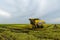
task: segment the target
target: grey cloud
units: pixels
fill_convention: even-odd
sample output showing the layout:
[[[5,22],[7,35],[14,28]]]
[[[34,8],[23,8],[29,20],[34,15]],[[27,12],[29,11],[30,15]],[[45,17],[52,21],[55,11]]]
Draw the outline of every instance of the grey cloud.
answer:
[[[60,5],[59,0],[45,0],[46,1],[45,4],[46,2],[48,3],[44,5],[43,9],[42,9],[40,4],[41,0],[8,0],[10,1],[6,0],[1,0],[0,3],[0,8],[12,14],[12,18],[10,19],[6,19],[2,17],[0,19],[1,19],[0,23],[29,23],[28,19],[31,17],[37,17],[43,19],[47,21],[46,17],[47,19],[46,15],[53,15],[51,14],[55,15],[54,14],[55,11],[53,10],[59,10],[60,9]],[[50,16],[47,17],[50,18]],[[60,12],[59,11],[59,13],[60,13]],[[52,16],[52,17],[53,17],[54,16]],[[44,1],[44,0],[43,0],[43,1]]]

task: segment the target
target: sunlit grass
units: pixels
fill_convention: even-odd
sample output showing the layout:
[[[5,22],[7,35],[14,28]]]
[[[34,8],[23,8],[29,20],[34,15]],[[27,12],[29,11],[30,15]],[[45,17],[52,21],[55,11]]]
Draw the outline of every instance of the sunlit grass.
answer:
[[[33,30],[28,29],[30,30],[25,30],[30,27],[29,24],[0,24],[0,40],[60,40],[60,24],[57,24],[57,27],[55,28],[54,24],[47,24],[43,26],[45,27],[41,29],[40,27],[40,30],[35,30],[37,29]]]

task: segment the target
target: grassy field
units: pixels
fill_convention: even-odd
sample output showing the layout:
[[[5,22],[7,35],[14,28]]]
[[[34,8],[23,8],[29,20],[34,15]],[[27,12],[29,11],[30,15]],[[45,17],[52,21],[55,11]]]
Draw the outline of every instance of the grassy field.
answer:
[[[56,24],[56,26],[53,24],[46,24],[49,26],[44,28],[41,29],[41,28],[38,30],[34,29],[36,30],[29,30],[24,28],[28,28],[29,26],[29,24],[0,24],[0,40],[60,40],[60,24]]]

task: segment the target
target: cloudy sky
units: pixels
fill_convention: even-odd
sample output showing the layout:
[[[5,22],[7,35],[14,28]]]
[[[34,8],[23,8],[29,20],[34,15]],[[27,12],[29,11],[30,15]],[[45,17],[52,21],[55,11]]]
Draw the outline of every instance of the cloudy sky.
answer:
[[[38,18],[46,21],[46,23],[60,23],[60,0],[0,0],[0,24],[5,24],[10,23],[8,24],[12,23],[16,24],[14,23],[29,23],[29,20],[27,19],[32,18]]]

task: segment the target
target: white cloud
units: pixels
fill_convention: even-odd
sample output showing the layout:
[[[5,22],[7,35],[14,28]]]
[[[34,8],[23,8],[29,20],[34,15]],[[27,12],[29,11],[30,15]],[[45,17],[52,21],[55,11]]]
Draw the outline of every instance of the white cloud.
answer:
[[[40,11],[42,11],[46,9],[47,4],[47,0],[41,0],[40,3]]]
[[[47,2],[48,4],[47,0],[38,0],[37,3],[39,4],[35,5],[39,7],[37,9],[39,10],[36,10],[36,12],[34,16],[35,17],[41,17],[45,15],[46,14],[48,14],[46,12]]]
[[[14,0],[5,0],[5,2],[12,5],[13,4],[14,6],[15,2]]]
[[[52,19],[47,21],[50,23],[59,23],[60,22],[60,18],[54,18]]]
[[[0,9],[0,16],[7,17],[5,18],[10,18],[11,16],[11,14],[7,12]]]
[[[0,8],[4,9],[4,10],[0,10],[0,17],[2,18],[3,17],[7,18],[8,17],[8,18],[11,18],[12,23],[14,20],[19,20],[19,17],[22,23],[22,19],[24,21],[28,20],[29,17],[34,17],[35,18],[35,17],[40,17],[40,18],[43,18],[43,16],[45,16],[46,14],[49,14],[50,12],[53,12],[54,10],[58,10],[60,6],[59,6],[59,4],[57,4],[57,0],[5,0],[5,1],[2,1],[2,2],[0,1]],[[52,20],[48,20],[48,22],[51,22],[52,23],[52,22],[59,22],[60,18],[52,19]],[[11,18],[11,15],[13,15],[13,18]],[[48,19],[49,16],[48,17],[45,17],[46,19]],[[26,20],[24,20],[24,17]],[[10,13],[7,12],[9,11]],[[6,20],[5,22],[8,21]],[[56,15],[55,13],[54,15]],[[3,11],[6,10],[6,11]],[[19,21],[16,21],[19,22]],[[2,19],[4,21],[4,20]],[[9,22],[11,22],[9,21]],[[60,3],[60,2],[59,2]],[[59,6],[59,7],[58,6]],[[15,17],[16,17],[16,18]],[[47,21],[47,20],[46,21]],[[58,21],[57,21],[58,20]]]

